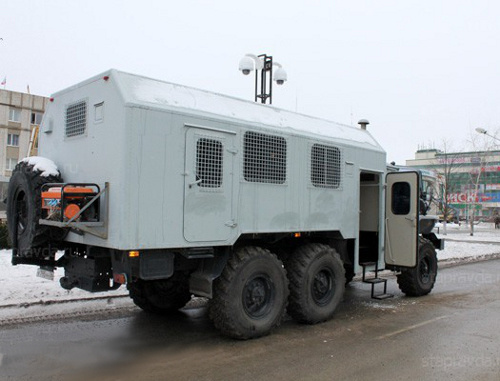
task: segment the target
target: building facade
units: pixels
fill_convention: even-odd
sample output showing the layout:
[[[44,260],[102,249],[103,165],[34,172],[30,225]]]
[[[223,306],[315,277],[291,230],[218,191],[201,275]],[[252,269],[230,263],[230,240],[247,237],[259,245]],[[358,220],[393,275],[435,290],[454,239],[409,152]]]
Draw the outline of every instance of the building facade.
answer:
[[[466,219],[471,216],[487,219],[500,214],[500,151],[484,151],[447,153],[434,149],[424,149],[416,152],[415,159],[405,161],[407,166],[430,170],[437,174],[441,185],[440,202],[444,202],[442,189],[445,181],[449,181],[449,189],[446,201],[451,208],[454,214],[462,219]]]
[[[0,89],[0,201],[5,198],[9,179],[16,164],[21,159],[28,156],[28,149],[32,132],[35,126],[39,126],[49,98],[41,96],[18,92]]]

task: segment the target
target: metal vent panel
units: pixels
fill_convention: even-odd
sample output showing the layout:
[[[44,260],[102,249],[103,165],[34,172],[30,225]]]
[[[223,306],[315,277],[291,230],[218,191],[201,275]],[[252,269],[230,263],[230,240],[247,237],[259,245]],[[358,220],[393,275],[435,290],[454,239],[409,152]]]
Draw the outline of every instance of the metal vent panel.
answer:
[[[67,106],[66,111],[65,129],[65,133],[66,137],[71,137],[80,135],[84,135],[86,131],[87,121],[87,100],[76,102]]]
[[[341,185],[342,175],[341,165],[342,159],[342,153],[340,149],[336,147],[319,144],[313,144],[311,151],[311,182],[316,187],[339,189]]]
[[[278,184],[283,184],[286,182],[287,156],[287,143],[284,137],[253,132],[249,131],[244,134],[244,166],[243,171],[244,179],[249,182],[254,182]]]

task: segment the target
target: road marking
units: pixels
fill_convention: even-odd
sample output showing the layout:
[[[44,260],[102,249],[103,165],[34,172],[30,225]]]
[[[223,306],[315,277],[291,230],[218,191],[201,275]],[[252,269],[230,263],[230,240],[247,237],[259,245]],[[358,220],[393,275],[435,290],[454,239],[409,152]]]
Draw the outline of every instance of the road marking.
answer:
[[[448,315],[444,315],[436,318],[412,325],[394,332],[377,337],[378,340],[387,338],[406,332],[426,325],[445,318],[449,316]]]

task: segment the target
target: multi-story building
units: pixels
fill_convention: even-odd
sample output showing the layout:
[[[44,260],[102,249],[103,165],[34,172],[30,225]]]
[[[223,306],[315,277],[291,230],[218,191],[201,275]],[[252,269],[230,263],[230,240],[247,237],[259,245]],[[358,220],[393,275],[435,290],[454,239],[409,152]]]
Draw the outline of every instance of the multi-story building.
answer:
[[[448,196],[446,201],[458,216],[465,218],[472,215],[472,210],[475,210],[474,216],[480,218],[486,218],[500,214],[500,151],[453,152],[449,153],[434,149],[423,149],[415,152],[415,159],[405,161],[407,166],[430,170],[436,173],[443,184],[447,179],[449,186]]]
[[[33,128],[41,123],[42,117],[47,103],[49,99],[46,97],[24,93],[0,89],[0,201],[5,198],[9,179],[15,166],[20,159],[28,155],[28,148]]]

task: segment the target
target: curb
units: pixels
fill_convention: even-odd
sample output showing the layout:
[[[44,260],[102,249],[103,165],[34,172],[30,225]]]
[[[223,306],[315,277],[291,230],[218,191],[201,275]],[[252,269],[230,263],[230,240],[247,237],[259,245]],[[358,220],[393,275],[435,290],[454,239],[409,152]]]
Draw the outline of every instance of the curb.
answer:
[[[446,268],[475,263],[487,261],[492,260],[496,260],[500,259],[500,253],[496,253],[494,254],[490,254],[473,257],[457,258],[452,258],[444,260],[438,261],[438,266],[441,270],[441,268]]]

